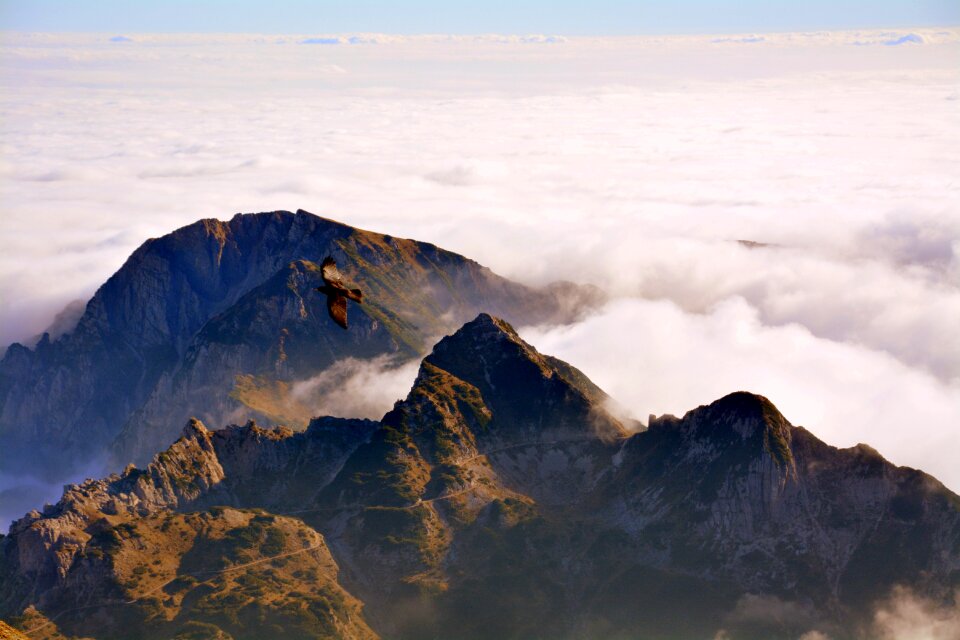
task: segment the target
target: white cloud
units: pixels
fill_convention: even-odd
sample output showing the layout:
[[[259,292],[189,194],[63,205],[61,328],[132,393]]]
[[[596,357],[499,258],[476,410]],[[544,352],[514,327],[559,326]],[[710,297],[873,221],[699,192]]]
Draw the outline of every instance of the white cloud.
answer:
[[[656,397],[635,398],[638,410],[679,412],[740,386],[767,393],[787,414],[837,445],[863,439],[890,456],[893,441],[871,436],[872,405],[858,412],[844,388],[817,383],[820,377],[851,385],[859,402],[869,403],[868,386],[854,374],[910,401],[911,423],[929,431],[930,450],[906,460],[939,474],[960,437],[942,426],[960,417],[954,394],[960,375],[960,197],[960,122],[956,117],[960,30],[937,30],[739,34],[726,44],[710,36],[552,40],[548,37],[331,35],[352,46],[287,46],[328,35],[251,36],[130,34],[122,47],[101,35],[3,34],[0,56],[0,344],[35,335],[70,301],[90,295],[141,242],[203,217],[230,218],[235,212],[303,208],[362,227],[425,240],[463,253],[511,278],[537,284],[559,279],[595,282],[623,299],[591,322],[622,333],[637,355],[686,353],[691,343],[714,355],[718,369],[705,368],[692,354],[680,361],[699,375],[691,383],[665,354],[651,362],[666,369]],[[638,308],[681,329],[648,344],[629,331]],[[587,369],[621,347],[585,332],[594,354],[556,353]],[[924,41],[904,46],[847,47],[900,39],[914,33]],[[736,342],[740,330],[773,354],[767,358]],[[629,380],[608,380],[600,369],[587,371],[618,394]],[[735,241],[743,239],[767,244],[751,250]]]
[[[960,590],[953,594],[952,602],[944,603],[920,596],[905,587],[897,587],[888,599],[875,610],[871,637],[877,640],[951,640],[960,637]]]
[[[815,609],[811,605],[782,599],[773,595],[748,594],[739,598],[734,608],[723,617],[725,628],[719,630],[714,636],[714,640],[733,640],[741,636],[756,637],[765,629],[768,634],[782,636],[787,629],[808,629],[815,624],[817,616]],[[812,629],[799,635],[799,640],[829,640],[829,636],[818,630]]]
[[[768,397],[793,424],[803,426],[831,445],[846,447],[862,442],[873,446],[894,463],[925,469],[952,488],[960,487],[960,473],[952,453],[957,439],[956,417],[960,414],[960,384],[943,382],[929,374],[906,366],[889,355],[851,344],[819,338],[798,324],[772,327],[760,323],[760,313],[742,298],[724,300],[704,314],[689,314],[672,302],[625,298],[611,303],[600,313],[568,327],[526,328],[520,334],[541,351],[572,362],[643,423],[649,414],[681,414],[736,390],[748,390]]]
[[[744,43],[748,44],[753,43],[765,42],[766,38],[764,36],[748,35],[749,36],[715,38],[710,42],[715,43]]]
[[[387,355],[368,360],[347,358],[337,362],[319,374],[308,379],[295,382],[292,386],[292,395],[300,403],[312,410],[312,415],[319,416],[329,415],[348,418],[362,418],[378,420],[393,407],[395,401],[405,398],[411,389],[419,367],[419,362],[413,361],[400,364],[392,362]]]
[[[314,37],[312,38],[307,38],[300,41],[300,44],[316,44],[331,45],[342,44],[349,41],[340,37]]]

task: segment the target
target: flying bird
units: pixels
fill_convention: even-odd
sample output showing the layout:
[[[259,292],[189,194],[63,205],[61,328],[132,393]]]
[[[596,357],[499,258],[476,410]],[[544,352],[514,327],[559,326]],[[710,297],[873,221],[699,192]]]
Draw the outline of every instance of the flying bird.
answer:
[[[331,317],[342,328],[347,329],[347,298],[362,304],[362,293],[360,289],[349,289],[343,284],[342,277],[333,258],[329,256],[323,260],[321,267],[321,275],[325,285],[316,288],[316,291],[326,294],[328,310]]]

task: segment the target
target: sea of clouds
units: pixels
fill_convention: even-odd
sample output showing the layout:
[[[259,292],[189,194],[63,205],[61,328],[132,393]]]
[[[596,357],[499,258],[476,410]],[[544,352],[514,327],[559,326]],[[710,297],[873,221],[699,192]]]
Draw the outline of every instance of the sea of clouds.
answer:
[[[791,419],[837,447],[866,442],[896,463],[919,467],[960,491],[960,331],[960,29],[630,38],[387,36],[372,34],[269,36],[92,34],[1,34],[0,44],[0,344],[27,340],[44,330],[67,332],[90,295],[142,241],[205,217],[228,218],[238,212],[301,208],[360,227],[431,242],[464,254],[508,277],[536,285],[562,279],[598,284],[612,295],[611,302],[573,326],[522,328],[532,344],[579,367],[636,416],[682,412],[740,388],[766,395]],[[395,400],[399,374],[413,379],[415,368],[386,371],[385,393],[322,408],[332,413],[374,415]],[[377,387],[377,371],[358,365],[355,389]]]

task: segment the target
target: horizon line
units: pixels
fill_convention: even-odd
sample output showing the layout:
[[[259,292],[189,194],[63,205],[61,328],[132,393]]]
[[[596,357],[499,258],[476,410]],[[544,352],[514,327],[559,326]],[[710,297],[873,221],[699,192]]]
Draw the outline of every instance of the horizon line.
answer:
[[[370,30],[317,31],[240,31],[236,30],[218,31],[190,31],[92,30],[28,30],[0,28],[0,34],[35,35],[101,35],[108,36],[141,35],[157,36],[176,35],[323,36],[337,36],[378,35],[398,37],[478,37],[486,36],[521,37],[538,36],[572,38],[619,38],[704,36],[719,35],[773,34],[837,33],[861,31],[928,29],[960,29],[960,23],[952,24],[924,24],[813,28],[760,30],[756,29],[676,32],[598,33],[569,33],[550,31],[501,32],[495,31],[460,32],[450,31],[398,32]]]

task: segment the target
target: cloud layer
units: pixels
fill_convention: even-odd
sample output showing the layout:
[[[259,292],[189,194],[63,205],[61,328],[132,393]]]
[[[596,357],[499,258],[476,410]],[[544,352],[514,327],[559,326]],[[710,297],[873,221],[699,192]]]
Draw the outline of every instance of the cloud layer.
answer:
[[[348,358],[340,360],[324,371],[306,380],[294,382],[291,395],[299,402],[311,409],[314,416],[331,415],[341,417],[379,420],[399,400],[405,399],[418,372],[419,364],[416,360],[397,366],[387,355],[367,360]]]
[[[947,602],[938,602],[918,595],[903,586],[894,589],[889,598],[878,606],[875,611],[871,636],[880,640],[947,640],[960,637],[960,590],[955,591]]]
[[[791,418],[836,446],[867,441],[893,460],[932,471],[957,491],[960,477],[952,468],[960,421],[960,201],[959,30],[929,30],[658,38],[406,37],[371,34],[264,36],[179,36],[5,34],[0,42],[0,343],[26,339],[49,326],[69,302],[88,297],[142,241],[203,217],[228,218],[237,212],[302,208],[362,227],[436,243],[469,256],[509,277],[535,284],[561,279],[597,283],[617,299],[578,326],[527,330],[535,345],[582,368],[643,420],[647,413],[680,412],[741,387],[766,394]],[[56,321],[57,332],[68,328],[75,304]],[[310,39],[336,41],[328,47],[298,44]]]
[[[960,473],[952,456],[942,454],[957,444],[956,420],[960,406],[960,393],[955,385],[944,383],[929,373],[911,368],[890,355],[853,344],[819,338],[801,324],[773,326],[762,324],[759,312],[741,297],[726,298],[704,314],[689,314],[673,302],[632,299],[615,300],[599,313],[574,326],[524,329],[521,335],[540,350],[573,363],[644,423],[649,414],[681,414],[737,390],[748,390],[768,397],[794,425],[802,425],[830,444],[847,448],[864,441],[898,464],[925,469],[950,486],[960,487]]]

